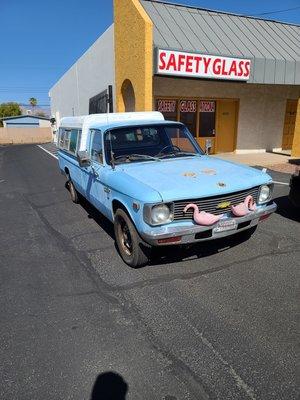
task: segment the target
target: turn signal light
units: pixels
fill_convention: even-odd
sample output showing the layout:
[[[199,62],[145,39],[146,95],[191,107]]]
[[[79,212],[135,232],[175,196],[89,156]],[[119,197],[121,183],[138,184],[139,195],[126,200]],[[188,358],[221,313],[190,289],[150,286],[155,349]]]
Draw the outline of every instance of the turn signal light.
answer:
[[[158,244],[175,243],[180,242],[182,237],[180,236],[176,236],[178,237],[172,237],[163,239],[159,239],[158,242]]]

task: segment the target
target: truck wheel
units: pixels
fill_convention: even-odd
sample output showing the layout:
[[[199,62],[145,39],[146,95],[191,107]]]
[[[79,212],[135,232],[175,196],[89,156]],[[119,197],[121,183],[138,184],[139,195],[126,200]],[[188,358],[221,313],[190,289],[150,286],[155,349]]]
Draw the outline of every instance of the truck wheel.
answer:
[[[76,204],[80,203],[79,202],[79,197],[74,185],[70,179],[67,183],[71,198],[72,201]]]
[[[125,211],[121,209],[117,209],[114,220],[114,230],[116,241],[120,255],[125,263],[134,268],[144,266],[149,260],[149,254],[151,247],[142,240],[139,235],[133,223],[130,218]]]

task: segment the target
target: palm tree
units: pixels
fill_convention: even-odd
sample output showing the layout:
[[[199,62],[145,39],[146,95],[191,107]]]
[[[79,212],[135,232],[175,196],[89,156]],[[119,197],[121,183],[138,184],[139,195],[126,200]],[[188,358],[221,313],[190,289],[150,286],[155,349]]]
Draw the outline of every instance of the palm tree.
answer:
[[[30,105],[32,106],[32,112],[34,115],[34,107],[36,107],[37,103],[37,99],[33,97],[32,96],[29,100]]]

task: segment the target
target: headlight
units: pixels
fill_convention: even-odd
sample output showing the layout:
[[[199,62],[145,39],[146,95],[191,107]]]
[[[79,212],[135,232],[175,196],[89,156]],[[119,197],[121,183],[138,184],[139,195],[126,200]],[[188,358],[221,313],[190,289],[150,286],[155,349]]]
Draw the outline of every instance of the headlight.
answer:
[[[270,200],[271,199],[272,191],[272,186],[264,185],[263,184],[260,188],[259,196],[258,199],[258,203],[261,204],[266,202]]]
[[[173,219],[173,205],[174,204],[171,203],[167,204],[160,204],[152,206],[150,205],[146,205],[144,211],[144,218],[147,223],[151,225],[160,225],[168,223],[172,221]]]

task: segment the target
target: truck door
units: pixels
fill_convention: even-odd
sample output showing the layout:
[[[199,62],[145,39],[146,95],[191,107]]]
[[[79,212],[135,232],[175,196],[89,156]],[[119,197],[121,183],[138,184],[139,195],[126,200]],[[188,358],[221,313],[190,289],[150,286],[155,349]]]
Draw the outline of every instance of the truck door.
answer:
[[[105,186],[103,181],[105,174],[105,168],[107,168],[103,163],[103,146],[102,135],[101,131],[96,129],[89,130],[88,145],[88,149],[91,159],[91,165],[87,167],[82,168],[82,180],[84,188],[85,196],[98,210],[104,214],[106,214],[105,202],[106,200],[106,193],[104,190]]]

